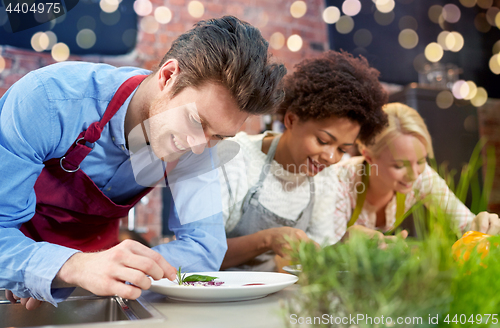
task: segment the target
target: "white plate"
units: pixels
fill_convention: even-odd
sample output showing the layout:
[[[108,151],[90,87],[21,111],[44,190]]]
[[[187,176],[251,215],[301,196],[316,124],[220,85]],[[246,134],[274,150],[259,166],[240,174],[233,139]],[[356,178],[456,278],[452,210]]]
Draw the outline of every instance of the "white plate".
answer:
[[[284,266],[282,269],[287,272],[295,275],[299,275],[302,271],[302,266],[299,264],[295,265]]]
[[[198,274],[219,277],[214,281],[222,281],[225,283],[220,286],[203,286],[199,287],[187,286],[181,286],[167,279],[162,279],[158,281],[153,281],[150,290],[167,296],[172,299],[193,302],[220,302],[250,300],[265,297],[295,283],[299,277],[287,274],[268,272],[221,271],[223,272],[197,272],[188,274]],[[263,283],[264,285],[243,286],[246,284],[251,284],[254,283]]]

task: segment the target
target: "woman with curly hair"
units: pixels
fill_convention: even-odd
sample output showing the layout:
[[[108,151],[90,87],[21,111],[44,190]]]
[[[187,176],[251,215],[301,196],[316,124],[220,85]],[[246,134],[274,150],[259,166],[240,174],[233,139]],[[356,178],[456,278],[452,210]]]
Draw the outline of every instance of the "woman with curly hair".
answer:
[[[311,240],[323,244],[334,244],[343,236],[335,234],[336,226],[331,205],[339,179],[328,167],[341,159],[344,153],[354,146],[357,139],[369,144],[373,138],[387,124],[387,119],[381,108],[387,102],[387,95],[378,80],[379,72],[370,66],[364,57],[355,58],[346,52],[329,51],[317,58],[304,60],[296,66],[295,72],[285,78],[285,99],[278,111],[283,117],[283,122],[286,129],[282,135],[269,132],[258,135],[248,135],[242,131],[232,139],[240,144],[241,150],[237,156],[222,168],[221,177],[222,192],[228,249],[221,268],[235,270],[276,271],[275,254],[283,256],[290,239]]]

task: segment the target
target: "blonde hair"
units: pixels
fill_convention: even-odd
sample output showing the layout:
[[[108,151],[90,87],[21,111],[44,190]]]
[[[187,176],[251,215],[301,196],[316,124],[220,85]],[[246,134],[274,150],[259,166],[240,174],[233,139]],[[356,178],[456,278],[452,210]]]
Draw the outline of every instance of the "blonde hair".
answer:
[[[388,126],[379,134],[375,138],[373,143],[367,146],[360,143],[360,151],[368,150],[372,156],[377,157],[384,150],[386,146],[400,135],[411,135],[419,139],[424,145],[430,158],[434,157],[432,145],[432,140],[424,121],[415,109],[401,103],[388,103],[383,108],[384,112],[388,115]]]

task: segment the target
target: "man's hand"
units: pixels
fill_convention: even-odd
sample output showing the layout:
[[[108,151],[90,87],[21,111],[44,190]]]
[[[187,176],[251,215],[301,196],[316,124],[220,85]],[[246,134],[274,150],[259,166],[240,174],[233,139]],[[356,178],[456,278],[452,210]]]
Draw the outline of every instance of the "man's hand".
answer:
[[[289,243],[285,238],[285,236],[292,240],[303,241],[308,242],[312,241],[306,234],[304,231],[296,228],[288,227],[280,227],[276,228],[272,228],[265,230],[266,234],[265,240],[270,249],[274,251],[278,255],[285,258],[287,254],[287,250],[291,250],[291,247]],[[317,243],[315,243],[318,247]]]
[[[357,233],[366,235],[370,238],[377,238],[379,241],[379,247],[384,250],[387,246],[386,241],[393,241],[400,237],[406,239],[408,235],[408,231],[404,230],[400,232],[398,236],[391,236],[385,236],[382,232],[372,229],[359,225],[353,225],[348,228],[345,234],[342,238],[341,241],[345,242],[348,241],[351,234],[357,234]]]
[[[26,307],[27,310],[33,310],[39,307],[42,303],[43,302],[30,297],[28,298],[21,298],[15,295],[9,290],[5,290],[5,295],[8,300],[13,304],[20,300],[22,305]]]
[[[480,212],[473,220],[471,226],[471,230],[480,232],[492,235],[496,235],[500,233],[500,220],[497,214],[485,212]]]
[[[170,265],[159,253],[135,241],[127,240],[108,250],[95,253],[76,253],[64,264],[56,276],[57,279],[65,283],[81,287],[97,295],[104,296],[116,295],[128,299],[135,299],[139,297],[142,289],[150,289],[151,281],[148,276],[156,280],[167,278],[171,280],[175,280],[177,270]]]

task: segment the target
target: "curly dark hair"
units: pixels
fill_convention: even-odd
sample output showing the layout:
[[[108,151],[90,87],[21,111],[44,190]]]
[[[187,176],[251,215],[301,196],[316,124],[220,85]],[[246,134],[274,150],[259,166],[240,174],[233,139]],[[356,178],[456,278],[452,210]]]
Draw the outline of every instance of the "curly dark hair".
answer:
[[[316,58],[304,60],[295,66],[295,73],[284,77],[285,99],[278,108],[278,113],[283,115],[287,112],[291,112],[297,115],[301,121],[318,120],[335,116],[341,118],[347,118],[360,124],[360,132],[358,139],[365,144],[370,144],[377,133],[381,132],[388,122],[387,116],[381,108],[388,100],[388,95],[384,90],[378,79],[379,71],[369,66],[367,60],[363,57],[356,58],[346,52],[329,51]]]
[[[238,103],[240,110],[254,115],[263,114],[273,111],[284,98],[283,87],[281,81],[287,72],[284,64],[272,62],[270,53],[268,51],[268,43],[262,36],[259,30],[251,25],[233,16],[225,16],[221,18],[197,22],[192,29],[184,33],[174,40],[170,49],[164,56],[155,72],[169,59],[173,58],[177,59],[181,72],[173,87],[172,96],[177,94],[187,87],[198,87],[207,82],[219,83],[228,89]]]

